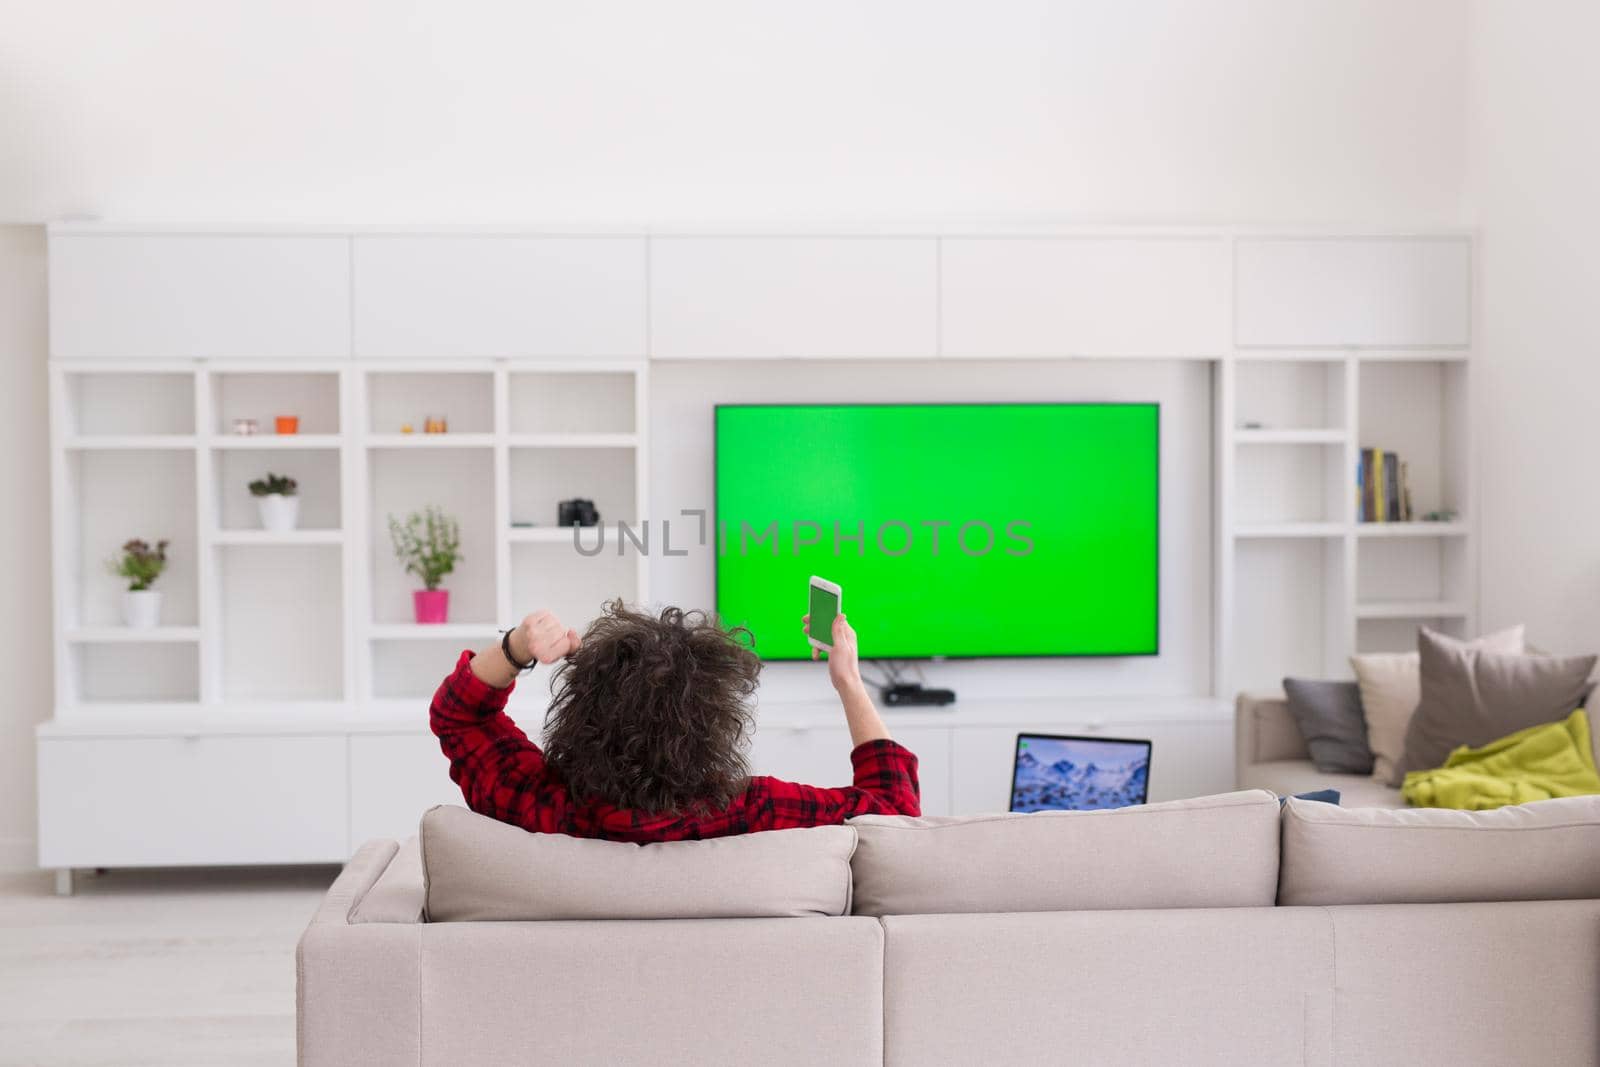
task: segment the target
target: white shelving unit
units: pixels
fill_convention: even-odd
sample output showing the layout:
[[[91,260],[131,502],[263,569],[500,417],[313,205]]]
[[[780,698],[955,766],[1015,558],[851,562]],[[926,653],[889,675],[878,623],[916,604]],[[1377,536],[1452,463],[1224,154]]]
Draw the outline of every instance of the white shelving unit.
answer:
[[[1219,694],[1278,686],[1284,676],[1348,677],[1351,653],[1414,648],[1416,627],[1426,625],[1462,635],[1476,629],[1475,471],[1471,440],[1471,242],[1466,236],[1243,238],[1236,240],[1235,347],[1218,374],[1218,580],[1216,674]],[[1458,517],[1444,522],[1360,523],[1355,471],[1364,446],[1396,451],[1408,465],[1416,515],[1448,509]]]
[[[259,363],[143,360],[54,365],[58,532],[58,724],[89,728],[108,719],[125,724],[147,709],[186,716],[192,730],[204,731],[240,708],[304,704],[330,710],[329,729],[369,717],[386,700],[424,701],[437,681],[439,659],[394,681],[394,667],[415,643],[480,645],[511,617],[518,587],[540,603],[546,586],[576,626],[583,626],[608,597],[647,598],[646,560],[638,552],[595,562],[568,550],[574,531],[556,526],[556,501],[580,493],[600,501],[603,519],[635,521],[647,512],[641,448],[647,370],[643,364],[481,360],[430,366],[408,361]],[[444,586],[453,591],[452,623],[421,626],[409,620],[412,581],[393,559],[385,517],[432,503],[444,505],[462,522],[465,559]],[[103,566],[127,537],[172,541],[162,627],[128,630],[117,620],[118,586]],[[301,503],[299,528],[285,533],[262,530],[246,485],[270,470],[297,478]],[[267,429],[283,413],[299,414],[304,434],[239,436],[228,432],[235,417],[251,417]],[[427,414],[449,419],[447,434],[401,433],[402,422],[420,429]],[[123,672],[129,660],[123,648],[139,655],[137,671]],[[598,531],[578,532],[590,544]]]
[[[420,717],[452,654],[488,640],[525,605],[547,605],[582,627],[609,595],[649,601],[648,559],[630,549],[618,556],[615,522],[649,519],[649,366],[652,360],[894,360],[915,374],[982,374],[982,360],[1184,361],[1212,371],[1210,683],[1138,697],[970,701],[955,711],[907,715],[901,733],[923,757],[926,811],[969,811],[1001,805],[1016,731],[1128,733],[1160,739],[1163,798],[1231,787],[1232,695],[1291,675],[1342,675],[1352,650],[1411,648],[1419,622],[1466,633],[1476,628],[1476,512],[1471,432],[1472,236],[1464,233],[1287,233],[1223,228],[826,231],[806,234],[538,233],[492,229],[156,227],[67,223],[50,229],[56,709],[38,733],[41,862],[48,866],[342,861],[366,836],[403,834],[426,804],[459,800]],[[393,560],[385,518],[433,503],[461,520],[464,560],[450,580],[451,623],[414,624],[410,580]],[[848,740],[829,709],[763,704],[753,751],[758,772],[832,779]],[[1368,526],[1355,522],[1354,467],[1362,445],[1398,451],[1409,462],[1417,512],[1453,508],[1454,521]],[[129,536],[172,540],[162,627],[132,632],[119,625],[120,588],[104,563]],[[262,532],[244,484],[270,470],[301,483],[301,528],[285,535]],[[555,521],[557,500],[592,497],[608,525],[606,551],[582,554]],[[1206,617],[1192,598],[1162,606],[1168,620]],[[431,415],[448,418],[448,434],[402,433]],[[273,415],[298,414],[298,434],[271,435]],[[112,804],[137,834],[117,833],[102,816]],[[233,436],[233,419],[256,418],[260,436]]]

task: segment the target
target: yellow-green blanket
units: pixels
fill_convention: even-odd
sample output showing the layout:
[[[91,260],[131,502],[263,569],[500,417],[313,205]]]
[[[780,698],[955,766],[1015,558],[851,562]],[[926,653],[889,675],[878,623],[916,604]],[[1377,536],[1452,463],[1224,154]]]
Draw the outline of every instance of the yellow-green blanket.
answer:
[[[1414,806],[1481,810],[1551,798],[1600,793],[1600,775],[1596,768],[1586,711],[1578,708],[1565,720],[1528,728],[1474,750],[1464,746],[1453,750],[1442,768],[1407,773],[1401,790],[1407,802]]]

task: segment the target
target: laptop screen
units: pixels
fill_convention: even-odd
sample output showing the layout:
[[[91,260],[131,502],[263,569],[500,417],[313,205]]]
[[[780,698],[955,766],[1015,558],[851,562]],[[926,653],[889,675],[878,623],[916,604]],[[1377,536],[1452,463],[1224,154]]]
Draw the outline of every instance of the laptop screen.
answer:
[[[1148,777],[1152,746],[1151,741],[1089,737],[1018,734],[1009,811],[1024,812],[1047,810],[1089,810],[1121,807],[1145,803],[1148,790]]]

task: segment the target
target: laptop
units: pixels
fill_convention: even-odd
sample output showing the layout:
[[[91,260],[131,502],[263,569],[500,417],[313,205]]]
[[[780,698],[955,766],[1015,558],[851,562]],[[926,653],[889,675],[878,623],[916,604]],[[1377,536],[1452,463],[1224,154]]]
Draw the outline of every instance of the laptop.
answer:
[[[1009,811],[1026,812],[1049,810],[1098,810],[1146,803],[1152,742],[1148,740],[1022,733],[1017,738]]]

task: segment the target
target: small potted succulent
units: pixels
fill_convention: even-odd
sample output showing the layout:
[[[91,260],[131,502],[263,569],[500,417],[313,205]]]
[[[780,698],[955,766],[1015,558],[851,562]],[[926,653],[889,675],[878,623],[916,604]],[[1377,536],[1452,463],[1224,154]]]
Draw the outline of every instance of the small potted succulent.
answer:
[[[120,556],[109,561],[112,573],[127,580],[129,584],[123,598],[123,617],[128,628],[149,629],[159,625],[162,594],[150,587],[163,572],[167,563],[166,548],[170,542],[161,539],[153,548],[141,539],[131,539],[123,545]]]
[[[291,477],[269,473],[263,478],[250,482],[248,487],[257,504],[263,529],[275,532],[291,531],[296,527],[299,501],[297,494],[297,482]]]
[[[448,619],[448,590],[439,588],[442,579],[452,571],[461,558],[459,550],[460,538],[458,523],[437,506],[431,505],[420,512],[411,513],[403,522],[391,515],[388,521],[395,554],[407,572],[421,579],[425,589],[413,591],[415,621],[420,624],[445,623]]]

